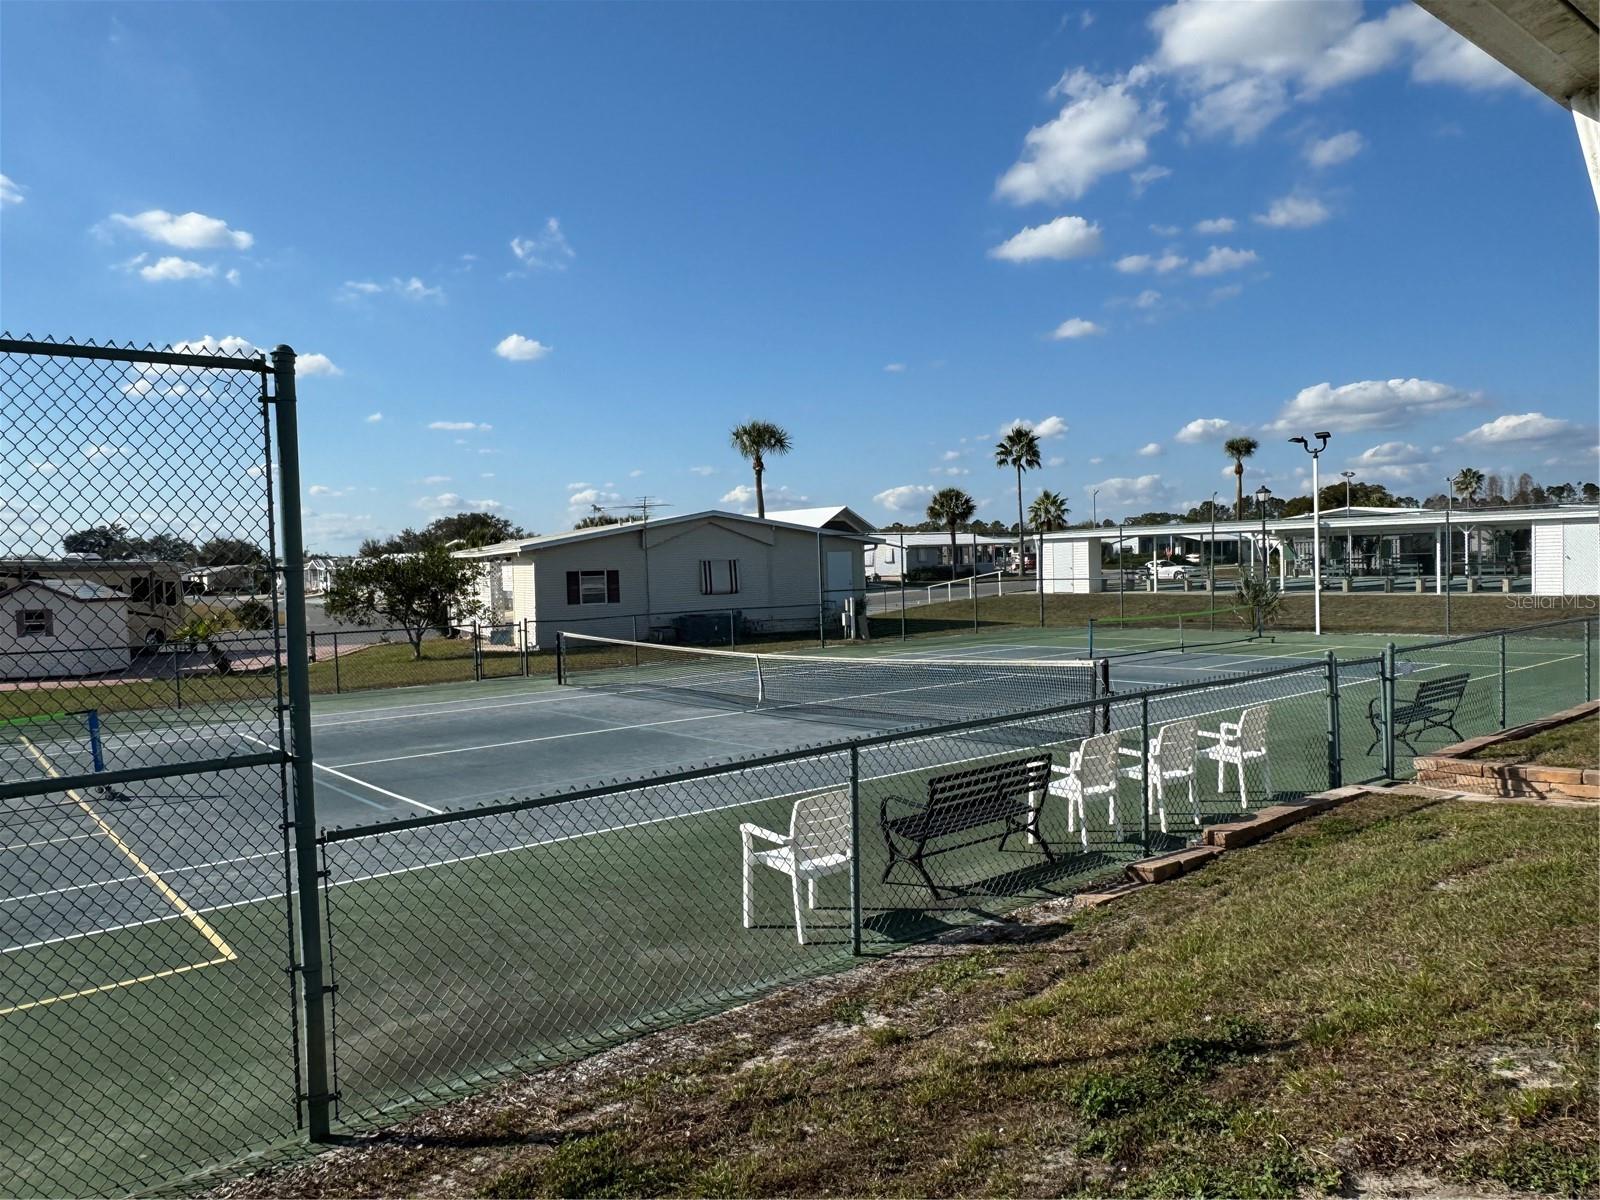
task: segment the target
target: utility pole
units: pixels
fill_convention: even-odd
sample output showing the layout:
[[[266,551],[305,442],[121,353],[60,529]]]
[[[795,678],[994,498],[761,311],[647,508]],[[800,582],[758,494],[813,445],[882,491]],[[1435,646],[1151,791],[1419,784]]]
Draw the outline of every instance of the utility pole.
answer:
[[[1327,447],[1331,434],[1327,432],[1318,432],[1311,435],[1320,441],[1314,449],[1305,437],[1290,438],[1290,442],[1301,446],[1313,459],[1312,481],[1313,485],[1313,569],[1314,604],[1314,636],[1320,636],[1322,631],[1321,620],[1321,572],[1320,521],[1320,488],[1318,467],[1320,455]]]

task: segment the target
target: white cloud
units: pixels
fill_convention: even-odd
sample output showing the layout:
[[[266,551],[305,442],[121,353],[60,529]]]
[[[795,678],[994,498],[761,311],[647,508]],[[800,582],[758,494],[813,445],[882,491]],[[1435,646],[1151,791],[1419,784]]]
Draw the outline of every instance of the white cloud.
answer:
[[[931,473],[944,475],[951,477],[957,477],[972,474],[969,468],[954,466],[947,467],[937,467],[931,468]]]
[[[1033,432],[1042,440],[1063,436],[1070,428],[1063,418],[1056,416],[1049,416],[1038,422],[1018,418],[1008,422],[999,429],[998,436],[1002,438],[1014,428],[1020,426]]]
[[[404,281],[395,280],[394,285],[397,292],[406,299],[417,300],[442,297],[443,293],[441,288],[427,285],[417,277],[413,276]]]
[[[1307,162],[1314,167],[1324,168],[1340,164],[1354,157],[1364,149],[1366,143],[1361,133],[1351,130],[1320,139],[1313,139],[1304,146],[1303,154]]]
[[[1286,89],[1281,81],[1267,76],[1254,76],[1235,80],[1202,95],[1190,110],[1188,125],[1203,137],[1218,137],[1228,133],[1236,145],[1251,141],[1288,108]]]
[[[1254,251],[1212,246],[1206,257],[1192,266],[1192,274],[1199,276],[1209,276],[1242,268],[1256,261],[1258,257]]]
[[[1370,447],[1350,461],[1349,468],[1355,470],[1361,478],[1395,484],[1408,484],[1437,475],[1435,465],[1419,447],[1402,441],[1389,441]]]
[[[511,333],[497,344],[494,351],[497,355],[510,361],[535,361],[549,354],[553,348],[536,340],[527,338],[517,333]]]
[[[458,493],[446,492],[435,496],[426,496],[419,498],[416,502],[418,507],[435,511],[458,510],[464,508],[464,501]]]
[[[628,472],[629,478],[638,478],[644,475],[645,473],[643,469],[633,469]]]
[[[1160,237],[1168,238],[1177,236],[1182,232],[1180,227],[1174,225],[1152,224],[1149,227],[1150,232]]]
[[[435,420],[429,424],[428,428],[432,430],[451,431],[470,431],[487,432],[492,430],[493,426],[489,424],[470,421]]]
[[[1165,508],[1170,501],[1170,488],[1164,484],[1160,475],[1152,473],[1134,477],[1114,477],[1089,484],[1087,490],[1098,491],[1097,504],[1102,513],[1119,508],[1146,510]]]
[[[1051,334],[1053,340],[1072,340],[1104,333],[1104,327],[1092,321],[1077,317],[1073,317],[1061,323]]]
[[[510,242],[511,252],[525,272],[537,270],[564,270],[576,256],[564,234],[556,217],[549,217],[541,231],[532,237],[514,236]]]
[[[718,503],[736,506],[741,512],[754,512],[756,503],[755,488],[751,485],[739,485],[723,495]],[[795,492],[783,485],[773,487],[769,485],[765,487],[765,501],[769,509],[782,505],[790,505],[806,503],[810,498]]]
[[[109,218],[112,223],[131,230],[151,241],[186,250],[207,249],[248,250],[255,240],[249,232],[231,230],[224,220],[195,212],[178,215],[159,209],[153,209],[131,216],[115,213]]]
[[[386,284],[370,281],[347,281],[343,284],[339,298],[349,300],[373,296],[387,292],[412,301],[419,301],[431,299],[443,299],[444,293],[441,287],[428,285],[418,277],[414,276],[405,279],[393,278]]]
[[[383,415],[381,411],[375,411],[364,418],[366,423],[380,423],[383,419]]]
[[[1171,169],[1158,165],[1152,165],[1130,173],[1130,179],[1134,195],[1138,196],[1143,194],[1150,184],[1172,174]]]
[[[435,474],[424,477],[421,481],[424,485],[437,485],[450,482],[451,480],[450,476],[446,475]]]
[[[57,465],[47,460],[46,461],[30,462],[30,468],[35,472],[41,475],[48,476],[54,475],[58,469]]]
[[[24,202],[24,188],[17,184],[6,175],[0,173],[0,205],[7,204],[19,204]]]
[[[1311,197],[1290,195],[1283,197],[1273,202],[1266,213],[1254,215],[1252,219],[1259,224],[1274,228],[1297,229],[1308,228],[1327,220],[1331,213],[1321,202]]]
[[[1103,457],[1097,456],[1090,458],[1088,461],[1090,465],[1099,465],[1103,463]]]
[[[1456,439],[1460,443],[1479,446],[1493,446],[1509,443],[1546,442],[1573,436],[1580,431],[1571,421],[1548,417],[1538,411],[1520,414],[1505,414],[1475,428]]]
[[[1119,259],[1113,264],[1117,271],[1127,274],[1133,274],[1153,271],[1159,274],[1165,274],[1187,265],[1188,260],[1172,251],[1168,251],[1158,257],[1146,254],[1140,254],[1125,256]]]
[[[1237,222],[1233,218],[1225,217],[1200,220],[1192,227],[1195,233],[1205,235],[1212,235],[1232,232],[1236,227]]]
[[[1064,74],[1050,95],[1068,99],[1055,118],[1027,133],[1022,154],[998,181],[996,192],[1016,204],[1079,198],[1103,175],[1135,168],[1148,157],[1147,139],[1165,126],[1160,101],[1145,102],[1131,92],[1128,79],[1103,83],[1079,68]]]
[[[1153,289],[1144,289],[1133,301],[1134,306],[1141,309],[1149,309],[1155,307],[1161,301],[1161,293]]]
[[[1221,418],[1197,418],[1184,425],[1174,436],[1175,440],[1187,444],[1203,443],[1226,437],[1234,428],[1232,422]]]
[[[705,465],[688,467],[688,471],[693,474],[703,477],[709,476],[715,473],[715,467]]]
[[[1065,457],[1057,455],[1058,456],[1052,456],[1046,459],[1045,464],[1048,467],[1055,468],[1063,466],[1067,461]]]
[[[141,267],[138,272],[143,279],[153,282],[177,281],[213,277],[216,273],[215,268],[176,256],[164,256],[154,263]]]
[[[346,494],[355,489],[351,488],[339,489],[319,484],[313,484],[308,489],[308,494],[314,497],[338,497]]]
[[[566,487],[569,492],[592,488],[594,485],[587,482],[575,482],[566,484]]]
[[[480,474],[480,479],[492,479],[496,477],[495,472],[484,472]]]
[[[1161,455],[1163,451],[1161,444],[1154,442],[1150,442],[1141,447],[1137,452],[1139,456],[1148,457],[1153,457]]]
[[[231,285],[238,286],[241,281],[241,272],[236,268],[230,268],[225,274],[224,278]]]
[[[941,456],[944,462],[948,462],[956,460],[962,456],[962,452],[957,450],[948,450]]]
[[[887,373],[903,373],[906,369],[906,364],[899,362],[892,362],[885,365],[882,369]]]
[[[340,376],[343,372],[325,354],[310,354],[298,355],[296,361],[296,372],[298,376],[304,377],[327,376]]]
[[[989,257],[1012,262],[1022,262],[1042,259],[1067,260],[1089,256],[1098,253],[1102,247],[1102,227],[1079,216],[1062,216],[1042,225],[1026,227],[1005,242],[989,251]]]
[[[1237,296],[1242,293],[1243,285],[1238,283],[1234,283],[1212,289],[1209,295],[1209,300],[1214,304]]]
[[[1302,434],[1323,430],[1337,432],[1397,428],[1413,420],[1469,407],[1480,402],[1481,394],[1464,391],[1444,383],[1414,378],[1355,382],[1337,387],[1325,382],[1303,389],[1283,407],[1278,419],[1267,426],[1268,431]]]
[[[383,285],[370,281],[346,281],[343,285],[343,291],[351,296],[372,295],[378,294],[384,290]]]
[[[935,491],[933,487],[925,485],[904,485],[884,490],[874,495],[873,500],[882,507],[892,512],[921,511],[925,508]]]

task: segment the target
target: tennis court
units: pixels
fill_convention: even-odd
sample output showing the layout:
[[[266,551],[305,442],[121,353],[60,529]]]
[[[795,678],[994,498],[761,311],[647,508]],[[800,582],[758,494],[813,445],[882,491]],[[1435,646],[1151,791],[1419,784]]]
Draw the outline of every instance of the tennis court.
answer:
[[[1143,729],[1192,716],[1209,728],[1257,704],[1271,705],[1272,795],[1281,799],[1325,786],[1328,778],[1327,650],[1336,652],[1346,780],[1378,776],[1382,753],[1368,750],[1367,705],[1379,692],[1380,637],[1303,637],[1160,649],[1099,637],[1095,652],[1110,656],[1110,690],[1082,691],[1086,640],[1062,631],[1018,631],[914,647],[880,643],[857,654],[848,685],[826,673],[788,694],[781,663],[749,694],[746,660],[652,674],[649,667],[557,684],[522,678],[317,699],[313,719],[327,937],[334,992],[332,1030],[341,1116],[349,1121],[516,1066],[545,1061],[848,962],[857,944],[868,953],[1078,888],[1148,850],[1183,845],[1202,825],[1240,811],[1240,796],[1200,770],[1195,805],[1178,796],[1144,829],[1137,781],[1123,786],[1118,810],[1091,804],[1085,830],[1068,830],[1064,805],[1045,802],[1038,827],[1044,841],[979,842],[937,859],[938,898],[904,865],[889,873],[879,812],[954,771],[1035,754],[1062,766],[1090,733],[1111,729],[1136,756]],[[296,1112],[291,906],[278,767],[258,767],[11,800],[4,807],[4,1020],[25,1025],[27,1054],[0,1069],[40,1139],[24,1147],[6,1191],[46,1190],[68,1135],[81,1187],[124,1179],[129,1155],[176,1169],[294,1135]],[[1463,733],[1498,726],[1501,683],[1512,722],[1581,697],[1593,648],[1579,636],[1518,634],[1484,639],[1397,655],[1400,678],[1464,670],[1471,675]],[[796,941],[786,877],[764,870],[754,878],[754,928],[740,922],[740,825],[786,831],[795,798],[849,789],[855,778],[859,806],[857,907],[847,874],[821,880],[805,946]],[[276,738],[275,722],[241,723],[236,712],[99,713],[98,754],[108,768],[258,751]],[[92,771],[98,750],[84,720],[7,726],[6,776]],[[922,725],[1011,694],[1017,709],[1069,705],[1046,715],[1015,713],[963,728],[887,736],[913,707]],[[178,1093],[206,1098],[186,1124],[128,1124],[124,1113],[157,1110]],[[207,1019],[172,1028],[175,989],[201,987]],[[1268,798],[1252,776],[1250,806]]]

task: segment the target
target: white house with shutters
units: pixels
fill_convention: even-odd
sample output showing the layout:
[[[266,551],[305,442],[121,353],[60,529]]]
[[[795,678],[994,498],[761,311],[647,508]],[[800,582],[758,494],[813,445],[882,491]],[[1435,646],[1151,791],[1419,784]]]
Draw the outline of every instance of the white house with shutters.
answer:
[[[844,530],[712,510],[696,513],[511,540],[455,554],[483,565],[479,597],[488,612],[489,640],[515,646],[526,636],[528,648],[553,649],[557,631],[692,644],[718,644],[767,633],[816,631],[820,615],[835,636],[848,600],[865,604],[864,551],[871,538]]]
[[[88,579],[30,579],[0,590],[0,680],[89,677],[128,670],[132,657],[129,642],[129,597],[118,589]]]

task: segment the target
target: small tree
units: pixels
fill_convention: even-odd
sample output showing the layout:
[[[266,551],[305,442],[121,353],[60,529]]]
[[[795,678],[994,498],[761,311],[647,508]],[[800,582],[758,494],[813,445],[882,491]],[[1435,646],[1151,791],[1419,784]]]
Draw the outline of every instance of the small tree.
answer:
[[[1232,607],[1236,616],[1253,631],[1259,633],[1271,624],[1275,624],[1280,614],[1282,596],[1266,573],[1258,575],[1247,566],[1236,583]]]
[[[272,607],[267,602],[251,597],[239,603],[233,611],[233,616],[240,628],[248,630],[264,630],[272,628],[274,619]]]
[[[339,572],[323,597],[325,612],[339,620],[366,624],[381,618],[405,630],[416,661],[422,657],[422,639],[430,628],[449,628],[453,618],[477,618],[485,611],[475,589],[482,569],[473,561],[454,558],[441,546],[431,546],[413,555],[358,558]]]
[[[756,420],[736,426],[729,435],[734,448],[751,463],[753,468],[758,517],[764,518],[765,514],[763,480],[766,456],[787,454],[792,446],[790,435],[774,423]]]
[[[117,523],[108,526],[92,527],[69,533],[62,538],[62,545],[65,553],[94,555],[104,559],[119,559],[127,557],[130,544],[126,530]]]
[[[951,548],[951,579],[956,578],[957,548],[956,536],[960,526],[971,521],[976,512],[976,503],[970,495],[960,488],[948,487],[938,490],[930,500],[926,512],[929,521],[948,530]]]
[[[1245,459],[1251,457],[1260,446],[1254,438],[1239,436],[1227,440],[1224,444],[1224,454],[1233,461],[1233,472],[1236,484],[1235,519],[1242,520],[1244,516],[1243,480]]]
[[[998,467],[1010,467],[1015,471],[1017,502],[1017,570],[1021,573],[1025,557],[1025,539],[1022,476],[1025,471],[1039,468],[1042,463],[1038,436],[1030,429],[1020,423],[1009,428],[995,448],[995,460]]]
[[[1064,528],[1067,522],[1067,516],[1070,511],[1065,502],[1065,498],[1049,489],[1044,489],[1029,506],[1028,516],[1037,531],[1051,532]]]

